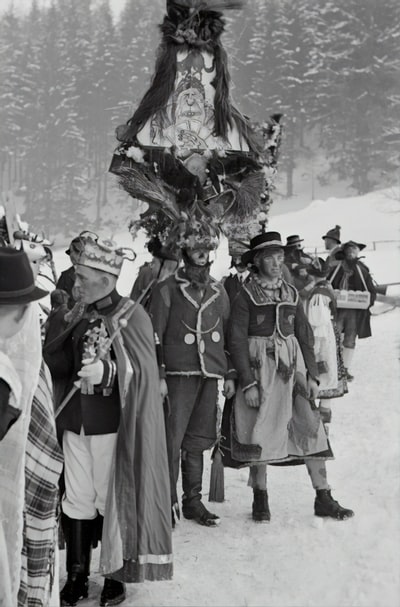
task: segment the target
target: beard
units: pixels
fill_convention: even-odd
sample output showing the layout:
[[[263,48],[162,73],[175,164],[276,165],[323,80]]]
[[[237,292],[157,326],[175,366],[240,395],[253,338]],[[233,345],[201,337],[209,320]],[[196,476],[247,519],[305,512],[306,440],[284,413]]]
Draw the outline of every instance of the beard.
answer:
[[[192,287],[198,289],[206,287],[210,281],[210,272],[211,262],[208,261],[204,266],[200,266],[196,264],[183,252],[183,258],[186,276],[190,283]]]

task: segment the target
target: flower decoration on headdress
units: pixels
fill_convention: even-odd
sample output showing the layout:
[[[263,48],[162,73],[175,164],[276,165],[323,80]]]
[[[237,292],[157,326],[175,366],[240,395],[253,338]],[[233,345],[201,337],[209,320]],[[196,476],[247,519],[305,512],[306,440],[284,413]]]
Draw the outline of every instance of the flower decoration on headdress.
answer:
[[[181,249],[193,249],[201,247],[213,250],[217,248],[219,244],[219,239],[221,231],[220,226],[217,220],[211,216],[205,216],[199,212],[198,208],[194,207],[189,212],[182,212],[180,217],[170,232],[168,240],[170,244],[174,244]]]

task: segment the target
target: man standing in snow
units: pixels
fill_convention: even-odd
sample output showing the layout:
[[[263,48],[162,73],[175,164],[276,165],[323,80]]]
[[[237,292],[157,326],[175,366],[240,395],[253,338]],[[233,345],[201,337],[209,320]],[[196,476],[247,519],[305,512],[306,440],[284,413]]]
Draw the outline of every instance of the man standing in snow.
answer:
[[[222,279],[222,282],[227,293],[231,304],[247,279],[249,275],[249,269],[242,262],[241,257],[246,248],[238,243],[229,241],[229,252],[231,256],[231,267],[234,270],[230,274]]]
[[[345,291],[358,291],[370,293],[370,299],[367,307],[363,309],[358,308],[339,307],[336,320],[338,330],[343,336],[343,357],[344,365],[347,371],[347,378],[350,382],[354,377],[351,373],[351,365],[353,360],[357,337],[361,339],[371,337],[370,315],[370,308],[375,304],[376,292],[368,267],[363,264],[359,258],[360,251],[367,245],[353,241],[348,241],[342,247],[340,251],[336,253],[337,264],[329,274],[328,278],[334,289]]]
[[[325,261],[325,270],[330,270],[334,266],[336,266],[338,262],[335,257],[336,254],[340,249],[341,242],[340,237],[340,231],[341,227],[336,224],[335,228],[328,230],[326,234],[322,238],[324,241],[326,251],[328,251],[328,255]]]
[[[106,577],[99,605],[117,605],[125,599],[124,582],[171,579],[172,573],[170,500],[164,423],[152,326],[149,318],[141,306],[117,294],[116,285],[126,251],[118,248],[110,241],[102,241],[90,232],[80,234],[79,252],[75,264],[75,287],[79,300],[85,304],[81,315],[62,327],[58,337],[52,331],[52,341],[45,344],[45,355],[55,381],[67,381],[63,400],[56,409],[58,430],[62,435],[65,464],[65,490],[62,500],[62,519],[67,548],[67,566],[68,578],[60,596],[63,605],[75,605],[78,600],[88,596],[91,546],[99,533],[101,540],[100,572]]]
[[[190,220],[178,225],[177,245],[181,247],[184,266],[171,276],[157,285],[154,289],[149,310],[156,335],[159,339],[161,356],[160,363],[161,391],[163,395],[168,394],[171,410],[171,433],[172,451],[170,461],[172,506],[174,506],[181,457],[183,498],[182,511],[185,518],[194,520],[199,524],[211,527],[219,524],[219,517],[207,510],[201,500],[203,468],[203,452],[212,447],[216,440],[218,380],[224,379],[224,391],[227,399],[234,395],[233,371],[229,367],[224,345],[230,308],[228,297],[222,285],[211,277],[209,255],[218,245],[218,237],[207,220]]]

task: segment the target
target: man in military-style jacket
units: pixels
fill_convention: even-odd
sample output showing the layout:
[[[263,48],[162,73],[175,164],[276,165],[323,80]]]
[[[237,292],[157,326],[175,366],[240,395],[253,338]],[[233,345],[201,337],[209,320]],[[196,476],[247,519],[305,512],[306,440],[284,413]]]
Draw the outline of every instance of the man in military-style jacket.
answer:
[[[234,394],[234,371],[230,368],[229,359],[225,350],[225,334],[230,311],[229,299],[222,285],[210,277],[209,251],[212,245],[199,241],[191,247],[183,248],[184,267],[157,285],[154,290],[149,310],[156,335],[160,343],[160,369],[161,391],[164,396],[168,394],[171,410],[170,436],[171,440],[170,467],[172,502],[176,501],[176,484],[178,479],[180,454],[182,458],[183,515],[203,525],[214,526],[219,522],[218,517],[207,510],[201,501],[203,462],[203,451],[212,447],[216,440],[218,380],[225,379],[224,390],[228,398]]]

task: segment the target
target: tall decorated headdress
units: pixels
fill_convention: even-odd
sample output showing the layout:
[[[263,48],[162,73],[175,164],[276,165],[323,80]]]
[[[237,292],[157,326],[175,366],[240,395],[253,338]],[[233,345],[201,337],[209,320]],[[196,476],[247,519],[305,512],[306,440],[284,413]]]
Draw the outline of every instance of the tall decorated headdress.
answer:
[[[120,142],[113,156],[110,171],[118,176],[119,183],[134,199],[148,203],[148,210],[141,215],[135,226],[144,228],[149,237],[158,236],[166,245],[176,233],[177,225],[187,221],[188,225],[203,218],[210,224],[210,217],[224,229],[231,224],[249,221],[254,222],[260,212],[266,213],[270,204],[281,136],[280,114],[274,114],[263,124],[255,125],[233,105],[230,95],[230,77],[227,64],[227,56],[220,39],[225,26],[221,10],[241,9],[245,2],[224,0],[167,0],[166,7],[167,12],[160,27],[162,37],[151,84],[133,115],[126,124],[117,128],[117,138]]]

